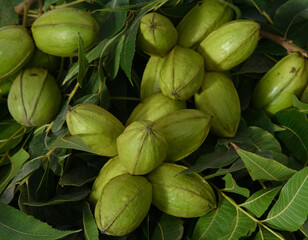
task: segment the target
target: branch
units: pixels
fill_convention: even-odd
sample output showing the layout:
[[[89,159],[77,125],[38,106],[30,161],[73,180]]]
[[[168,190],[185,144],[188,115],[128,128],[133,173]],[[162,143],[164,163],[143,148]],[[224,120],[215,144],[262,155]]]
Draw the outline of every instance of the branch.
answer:
[[[15,12],[19,15],[21,15],[24,11],[24,7],[26,3],[29,10],[31,6],[31,5],[35,3],[37,0],[25,0],[25,1],[21,3],[15,7]]]
[[[260,36],[265,38],[269,39],[285,48],[287,50],[288,54],[290,54],[294,52],[297,52],[303,56],[303,57],[308,58],[308,52],[298,46],[294,44],[292,40],[289,40],[274,34],[260,30]]]

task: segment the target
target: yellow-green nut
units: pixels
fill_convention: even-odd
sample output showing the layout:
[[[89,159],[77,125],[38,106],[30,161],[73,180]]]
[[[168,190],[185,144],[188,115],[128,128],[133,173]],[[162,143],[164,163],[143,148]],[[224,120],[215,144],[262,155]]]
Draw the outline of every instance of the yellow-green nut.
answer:
[[[137,44],[143,52],[149,55],[165,56],[175,45],[177,41],[178,34],[172,22],[166,17],[162,15],[155,12],[147,14],[143,16],[141,20],[137,37]]]
[[[299,55],[298,53],[293,53],[283,58],[272,67],[262,78],[257,84],[253,92],[252,99],[253,106],[258,109],[263,109],[267,114],[272,115],[281,110],[292,106],[292,93],[299,97],[302,92],[307,84],[308,73],[307,68],[307,60]]]
[[[158,56],[151,56],[148,61],[143,73],[140,89],[140,95],[141,101],[153,94],[161,91],[159,85],[160,70],[164,59]]]
[[[206,138],[209,132],[210,128],[211,116],[205,115],[200,111],[195,109],[184,109],[182,110],[178,110],[171,113],[156,120],[156,124],[162,131],[166,138],[168,144],[168,148],[167,161],[176,161],[180,160],[184,158],[199,148]]]
[[[57,114],[61,105],[61,93],[54,78],[50,75],[46,69],[38,68],[27,68],[20,73],[14,81],[10,89],[8,97],[8,109],[13,118],[19,123],[26,126],[40,126],[51,122]]]
[[[66,116],[66,122],[71,135],[79,135],[88,147],[98,154],[103,156],[114,157],[117,153],[116,139],[124,130],[124,126],[116,117],[106,110],[101,107],[94,104],[88,103],[82,103],[70,108]]]
[[[176,28],[178,32],[178,40],[177,44],[184,47],[191,48],[196,48],[203,39],[210,33],[218,28],[225,23],[232,20],[233,15],[233,11],[228,5],[223,3],[216,0],[204,0],[194,6],[184,17],[177,26]]]
[[[135,121],[142,120],[147,120],[154,121],[163,116],[168,114],[173,111],[186,108],[186,102],[184,101],[174,100],[166,96],[161,93],[155,93],[148,97],[142,102],[137,105],[129,117],[126,123],[126,126],[130,124]]]
[[[25,28],[21,26],[9,26],[0,28],[0,81],[5,78],[9,77],[16,73],[28,62],[32,55],[34,51],[34,44],[32,39]]]
[[[136,121],[130,124],[124,131],[117,139],[118,154],[120,161],[130,174],[135,175],[143,175],[148,173],[157,167],[160,163],[164,161],[167,155],[168,144],[165,137],[160,128],[156,126],[154,122],[147,120],[141,121]]]
[[[105,186],[97,203],[95,209],[95,218],[98,228],[105,234],[115,236],[123,236],[135,230],[142,222],[150,208],[152,200],[152,185],[144,176],[134,176],[127,174],[125,175],[121,175],[111,179]]]
[[[177,217],[192,218],[201,216],[207,213],[216,207],[216,202],[215,195],[211,187],[201,176],[196,173],[178,174],[187,169],[186,167],[172,163],[162,163],[159,167],[146,176],[152,184],[153,190],[152,202],[157,208],[166,213]]]
[[[89,200],[93,207],[94,206],[95,206],[100,196],[105,185],[113,178],[124,174],[128,174],[128,172],[126,169],[119,160],[118,156],[115,157],[110,159],[109,159],[105,165],[103,166],[98,175],[92,187],[92,189],[89,196]]]
[[[226,71],[238,65],[244,61],[252,54],[256,47],[258,42],[259,36],[259,31],[260,27],[259,24],[251,20],[236,20],[226,23],[219,28],[208,35],[200,44],[198,50],[203,56],[205,60],[205,66],[207,70],[216,71]]]
[[[240,103],[238,94],[233,83],[231,79],[224,74],[219,72],[206,72],[204,80],[200,92],[195,94],[195,104],[196,108],[200,110],[204,113],[213,116],[211,124],[211,132],[217,136],[222,137],[234,137],[237,131],[238,126],[240,121],[241,113]]]
[[[0,81],[0,96],[3,95],[7,95],[9,92],[12,84],[16,77],[15,76],[14,74],[12,77],[9,77],[4,79]]]
[[[204,62],[203,58],[200,54],[193,50],[188,48],[184,48],[179,46],[175,46],[171,52],[165,57],[161,67],[159,82],[160,88],[163,94],[173,99],[180,100],[187,100],[196,93],[199,89],[202,83],[204,76]]]
[[[99,27],[95,19],[90,14],[83,10],[75,8],[61,8],[46,12],[34,22],[31,29],[36,46],[45,53],[52,55],[63,57],[78,56],[79,35],[82,38],[85,50],[90,49],[97,41],[99,31]]]
[[[35,49],[34,53],[30,61],[28,62],[27,67],[38,67],[47,69],[49,73],[53,73],[57,71],[60,66],[60,58],[56,56],[47,54],[38,49]]]

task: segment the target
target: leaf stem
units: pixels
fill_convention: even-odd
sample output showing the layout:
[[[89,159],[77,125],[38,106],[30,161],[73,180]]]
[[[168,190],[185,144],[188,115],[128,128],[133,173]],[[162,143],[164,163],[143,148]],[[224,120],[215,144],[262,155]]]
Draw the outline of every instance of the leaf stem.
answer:
[[[8,158],[8,155],[9,151],[7,151],[1,156],[0,160],[0,164],[1,166],[6,158],[7,156]]]
[[[308,54],[307,51],[306,51],[293,43],[293,41],[268,32],[260,30],[260,36],[261,36],[270,40],[280,45],[286,49],[289,55],[290,54],[294,52],[297,52],[303,56],[303,57],[308,58]]]
[[[308,236],[308,235],[305,231],[303,227],[300,227],[299,230],[305,237],[306,239]]]
[[[233,205],[236,209],[241,211],[243,213],[248,217],[254,221],[259,225],[263,227],[270,232],[279,239],[282,240],[286,240],[283,238],[278,234],[267,226],[262,222],[251,215],[239,206],[233,199],[228,196],[220,189],[213,184],[212,185],[220,194],[221,195]]]
[[[22,26],[25,27],[26,27],[27,23],[27,19],[28,9],[28,3],[26,2],[23,7],[23,22]]]
[[[72,99],[77,91],[79,87],[79,83],[77,82],[74,88],[70,94],[68,99],[68,103],[66,104],[69,104]]]
[[[255,0],[250,0],[250,1],[261,15],[263,15],[268,21],[272,26],[273,22],[269,15],[263,10],[262,12],[261,10],[254,1]]]
[[[34,14],[38,15],[39,13],[39,11],[29,9],[28,12],[28,13],[33,14]]]

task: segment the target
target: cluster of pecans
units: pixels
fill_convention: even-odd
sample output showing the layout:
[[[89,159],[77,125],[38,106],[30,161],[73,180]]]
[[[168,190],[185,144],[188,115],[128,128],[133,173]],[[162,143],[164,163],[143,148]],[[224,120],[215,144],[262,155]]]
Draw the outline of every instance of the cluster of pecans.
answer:
[[[116,236],[122,236],[136,229],[144,219],[152,204],[162,211],[173,216],[190,218],[204,215],[217,206],[214,192],[210,185],[197,173],[180,174],[188,168],[174,162],[184,159],[198,149],[205,140],[210,130],[216,137],[235,137],[241,116],[240,101],[235,87],[227,71],[245,61],[253,52],[257,46],[259,37],[259,24],[250,20],[233,20],[233,11],[227,4],[214,0],[203,0],[189,11],[176,28],[168,18],[155,12],[148,13],[141,20],[137,40],[137,47],[150,56],[143,74],[140,91],[141,101],[132,112],[124,126],[118,119],[106,110],[94,104],[85,103],[74,106],[67,113],[66,122],[71,135],[77,135],[98,155],[110,157],[109,161],[104,165],[94,183],[89,198],[95,213],[96,224],[103,233]],[[56,66],[57,57],[77,56],[78,52],[78,37],[82,38],[86,50],[90,49],[97,41],[99,26],[87,12],[73,8],[64,8],[47,12],[34,22],[31,29],[34,42],[24,27],[18,26],[0,28],[0,51],[5,52],[7,58],[0,58],[0,82],[14,78],[8,97],[8,105],[10,113],[18,123],[28,126],[40,126],[50,122],[57,114],[61,105],[61,92],[51,73]],[[280,110],[292,106],[292,94],[300,95],[302,101],[308,101],[307,72],[307,61],[297,53],[293,53],[280,60],[258,83],[253,92],[252,103],[255,108],[262,109],[270,116]],[[187,109],[186,101],[193,98],[195,109]]]
[[[25,27],[19,26],[8,26],[0,29],[0,52],[2,57],[0,59],[0,81],[2,85],[8,85],[7,89],[8,95],[8,107],[12,116],[18,123],[28,126],[41,126],[50,122],[55,118],[61,106],[61,92],[55,79],[52,74],[59,68],[59,57],[76,56],[78,52],[79,35],[83,40],[85,49],[89,49],[96,43],[99,29],[98,24],[92,16],[83,10],[72,8],[51,10],[44,14],[34,22],[31,28],[32,38]],[[1,94],[6,94],[6,92],[1,92]]]

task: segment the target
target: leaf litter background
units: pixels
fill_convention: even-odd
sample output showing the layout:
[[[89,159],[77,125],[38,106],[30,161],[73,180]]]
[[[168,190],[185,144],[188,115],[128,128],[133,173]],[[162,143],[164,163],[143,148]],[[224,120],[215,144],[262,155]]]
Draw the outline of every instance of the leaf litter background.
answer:
[[[242,117],[239,129],[236,136],[230,139],[218,139],[210,134],[200,149],[181,162],[190,167],[186,172],[194,171],[199,173],[212,184],[216,191],[219,202],[218,208],[199,218],[193,219],[182,219],[164,214],[152,207],[146,218],[137,230],[125,237],[109,237],[98,232],[87,198],[98,172],[108,159],[94,154],[81,140],[78,136],[69,136],[65,121],[66,112],[69,107],[78,103],[88,102],[95,103],[107,109],[124,122],[138,103],[140,82],[148,57],[140,52],[135,45],[136,36],[141,17],[149,11],[155,10],[169,17],[175,25],[198,2],[191,0],[175,1],[111,0],[87,0],[75,6],[90,11],[100,24],[100,37],[95,47],[88,52],[84,52],[81,40],[79,46],[79,54],[71,66],[65,59],[65,68],[58,80],[65,98],[60,112],[52,124],[36,129],[26,128],[14,122],[7,111],[6,96],[0,97],[0,146],[3,150],[0,155],[0,239],[85,239],[89,240],[104,239],[184,239],[188,240],[223,239],[308,239],[308,170],[307,166],[308,154],[308,124],[307,120],[308,106],[293,96],[293,108],[280,111],[271,120],[262,112],[250,108],[250,96],[255,83],[282,57],[287,54],[286,50],[270,40],[261,39],[255,52],[247,61],[233,69],[231,73],[241,101]],[[232,6],[238,18],[252,18],[259,22],[265,30],[291,40],[300,47],[307,50],[308,38],[308,0],[234,0]],[[2,0],[0,7],[0,27],[16,23],[20,20],[14,9],[23,0]],[[75,1],[53,0],[44,0],[44,7],[66,4]],[[73,97],[72,92],[79,86],[78,90]],[[33,5],[31,9],[37,10],[39,6]]]

